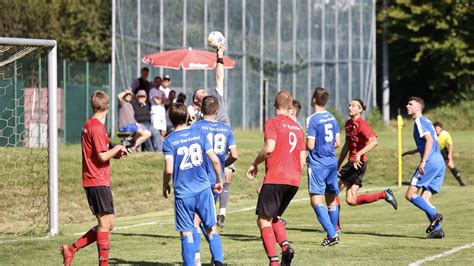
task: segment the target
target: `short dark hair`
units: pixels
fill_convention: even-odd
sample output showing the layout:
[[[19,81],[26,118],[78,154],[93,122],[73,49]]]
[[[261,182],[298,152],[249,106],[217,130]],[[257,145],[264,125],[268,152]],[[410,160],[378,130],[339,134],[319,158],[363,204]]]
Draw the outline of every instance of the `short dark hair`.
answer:
[[[436,120],[433,124],[434,127],[439,126],[437,127],[443,128],[443,126],[441,122],[437,121]]]
[[[176,102],[180,102],[184,104],[185,104],[187,97],[184,93],[182,93],[182,92],[178,94]]]
[[[182,103],[179,102],[171,104],[168,110],[169,118],[172,123],[174,127],[176,127],[180,125],[186,124],[187,122],[188,115],[186,106]]]
[[[325,106],[329,98],[329,94],[328,94],[327,90],[321,87],[317,87],[314,91],[313,95],[312,96],[312,102],[311,100],[312,106],[317,105],[323,107]]]
[[[411,96],[408,100],[409,101],[414,101],[418,102],[421,106],[422,111],[425,107],[425,101],[420,97],[415,96]]]
[[[281,109],[288,110],[291,108],[293,100],[289,92],[285,90],[280,90],[275,97],[274,107],[278,109]]]
[[[210,115],[217,114],[219,107],[218,99],[214,96],[207,96],[203,98],[202,104],[202,108],[201,110],[203,115]]]
[[[149,68],[148,67],[145,67],[141,68],[142,73],[144,71],[145,71],[149,72]]]
[[[296,109],[296,117],[298,116],[302,107],[301,103],[297,100],[293,100],[292,105],[293,108]]]
[[[154,80],[158,79],[162,80],[163,79],[159,76],[155,76],[157,77],[154,77]]]
[[[361,99],[357,98],[351,100],[354,101],[358,103],[359,103],[359,104],[364,112],[367,108],[367,107]]]

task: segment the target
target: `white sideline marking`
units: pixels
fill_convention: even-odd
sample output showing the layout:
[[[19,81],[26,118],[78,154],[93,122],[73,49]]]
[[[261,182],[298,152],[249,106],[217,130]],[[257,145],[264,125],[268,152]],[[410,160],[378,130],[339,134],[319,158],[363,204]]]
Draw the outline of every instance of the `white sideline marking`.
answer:
[[[50,236],[43,236],[45,237],[32,238],[26,239],[22,239],[8,240],[0,241],[0,244],[9,243],[11,243],[23,241],[32,241],[41,240],[45,240],[50,238]]]
[[[473,243],[467,244],[463,246],[453,248],[453,249],[444,252],[433,256],[427,257],[421,260],[419,260],[415,262],[410,263],[409,266],[418,266],[430,261],[432,261],[440,258],[445,257],[460,251],[466,249],[468,249],[474,247],[474,241]]]
[[[115,227],[113,231],[117,230],[143,226],[161,224],[170,224],[174,223],[174,219],[168,219],[170,220],[156,221],[143,223],[135,224],[127,226]],[[248,211],[257,209],[256,208],[255,204],[254,206],[244,208],[232,211],[226,212],[229,213],[236,213]],[[304,198],[294,199],[290,202],[298,202],[302,201],[307,200],[309,201],[309,197],[307,196]],[[364,189],[361,191],[366,192],[379,190],[385,188],[377,187],[379,188]],[[86,233],[87,232],[82,232],[78,233],[74,233],[73,235],[82,235]]]

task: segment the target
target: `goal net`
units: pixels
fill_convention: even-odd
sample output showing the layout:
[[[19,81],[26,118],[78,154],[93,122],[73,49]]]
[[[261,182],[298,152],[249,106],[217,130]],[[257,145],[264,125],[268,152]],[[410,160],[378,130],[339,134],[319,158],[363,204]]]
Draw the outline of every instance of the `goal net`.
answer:
[[[23,238],[46,236],[49,231],[53,236],[57,231],[57,218],[50,215],[54,213],[57,217],[57,201],[51,201],[53,194],[57,194],[57,182],[50,182],[50,177],[55,171],[57,177],[57,161],[50,170],[50,161],[51,155],[56,155],[57,147],[51,147],[49,142],[53,136],[57,141],[57,134],[50,136],[49,129],[57,126],[51,119],[56,119],[56,115],[50,115],[49,108],[50,98],[47,87],[56,86],[56,81],[48,80],[56,75],[49,75],[48,65],[52,63],[56,64],[54,41],[36,40],[9,38],[0,38],[0,242]],[[51,53],[54,49],[54,60],[51,60]]]

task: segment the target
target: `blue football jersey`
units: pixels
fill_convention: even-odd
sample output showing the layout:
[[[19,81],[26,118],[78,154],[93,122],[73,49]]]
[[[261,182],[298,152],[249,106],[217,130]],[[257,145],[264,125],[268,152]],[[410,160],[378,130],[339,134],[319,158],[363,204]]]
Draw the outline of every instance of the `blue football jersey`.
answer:
[[[425,148],[426,142],[424,135],[430,134],[433,140],[434,140],[430,154],[428,158],[428,161],[434,158],[442,160],[442,156],[440,152],[437,136],[435,130],[431,121],[423,116],[421,116],[415,119],[415,124],[413,134],[416,145],[419,152],[422,157]]]
[[[213,148],[219,159],[221,164],[222,172],[222,177],[224,177],[225,160],[227,156],[227,151],[229,148],[236,147],[234,136],[230,127],[224,123],[213,121],[205,120],[201,120],[193,123],[192,128],[198,131],[207,138]],[[210,159],[207,156],[205,160],[209,180],[211,184],[215,184],[217,181],[217,177]]]
[[[206,159],[208,151],[212,151],[212,147],[207,139],[197,130],[190,128],[187,128],[175,131],[166,137],[163,142],[163,151],[165,158],[173,158],[174,165],[173,176],[173,184],[175,196],[182,198],[196,195],[198,193],[206,189],[210,188],[210,184],[205,165],[204,157]]]
[[[308,165],[313,166],[317,164],[327,166],[332,166],[337,163],[334,146],[336,139],[336,135],[339,134],[339,129],[337,121],[335,117],[329,112],[325,111],[323,112],[317,112],[307,118],[307,138],[315,139],[315,146],[313,150],[309,151],[308,156]]]

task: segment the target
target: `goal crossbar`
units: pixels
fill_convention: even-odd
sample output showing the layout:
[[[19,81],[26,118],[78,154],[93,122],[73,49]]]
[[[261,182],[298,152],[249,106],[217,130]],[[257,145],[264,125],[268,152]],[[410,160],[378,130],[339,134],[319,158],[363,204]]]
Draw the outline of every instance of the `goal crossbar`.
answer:
[[[30,46],[43,47],[48,48],[48,55],[47,59],[48,69],[48,154],[49,204],[49,234],[53,236],[57,235],[59,230],[59,211],[58,172],[58,143],[57,110],[57,44],[56,40],[20,38],[16,38],[0,37],[0,45]]]

